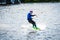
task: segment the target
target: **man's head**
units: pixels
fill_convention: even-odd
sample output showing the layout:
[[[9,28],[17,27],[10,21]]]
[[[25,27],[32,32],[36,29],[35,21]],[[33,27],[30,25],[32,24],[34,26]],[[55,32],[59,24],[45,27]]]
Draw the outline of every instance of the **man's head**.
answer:
[[[33,11],[30,11],[30,13],[33,13]]]

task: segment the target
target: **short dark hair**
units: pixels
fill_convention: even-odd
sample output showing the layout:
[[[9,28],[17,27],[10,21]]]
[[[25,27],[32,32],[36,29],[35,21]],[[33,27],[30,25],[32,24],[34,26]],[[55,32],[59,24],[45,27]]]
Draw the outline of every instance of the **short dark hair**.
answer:
[[[32,12],[34,11],[29,11]]]

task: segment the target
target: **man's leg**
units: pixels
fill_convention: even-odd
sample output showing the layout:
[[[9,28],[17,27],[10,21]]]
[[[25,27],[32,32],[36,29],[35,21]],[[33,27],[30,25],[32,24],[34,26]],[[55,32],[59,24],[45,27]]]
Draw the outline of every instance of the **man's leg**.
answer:
[[[32,24],[34,29],[38,29],[35,22],[32,20],[28,20],[30,24],[31,23]]]
[[[37,28],[36,24],[32,19],[33,28]]]
[[[40,30],[36,25],[36,24],[33,20],[33,28],[36,29]]]
[[[35,28],[35,22],[31,20],[29,20],[27,21],[33,25],[33,28]]]

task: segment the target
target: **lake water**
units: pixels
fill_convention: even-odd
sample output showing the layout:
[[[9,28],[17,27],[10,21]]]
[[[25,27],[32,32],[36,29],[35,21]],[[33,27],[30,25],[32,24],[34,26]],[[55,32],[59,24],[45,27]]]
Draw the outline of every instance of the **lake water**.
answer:
[[[60,40],[60,3],[27,3],[29,4],[26,3],[24,4],[15,5],[5,6],[0,6],[0,40]],[[37,26],[37,27],[41,28],[42,31],[38,31],[35,33],[30,34],[28,33],[34,31],[32,29],[32,25],[28,23],[27,18],[27,14],[28,14],[30,10],[32,10],[34,15],[35,14],[38,16],[33,18],[35,19],[32,19],[36,22]]]

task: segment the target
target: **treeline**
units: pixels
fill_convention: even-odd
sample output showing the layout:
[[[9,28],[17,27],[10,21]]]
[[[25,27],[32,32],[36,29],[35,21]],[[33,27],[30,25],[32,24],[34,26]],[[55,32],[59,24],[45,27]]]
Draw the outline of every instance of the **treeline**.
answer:
[[[21,0],[22,3],[34,2],[60,2],[60,0]]]
[[[21,3],[21,0],[0,0],[0,4],[17,4]]]
[[[33,3],[36,2],[34,3],[41,2],[39,3],[46,2],[60,2],[60,0],[0,0],[0,4],[14,4],[25,3]]]

